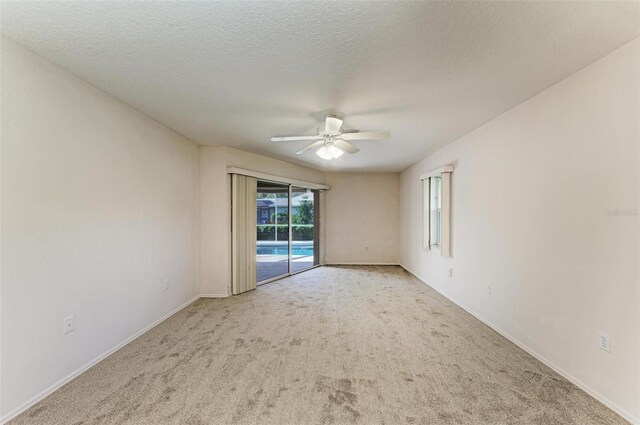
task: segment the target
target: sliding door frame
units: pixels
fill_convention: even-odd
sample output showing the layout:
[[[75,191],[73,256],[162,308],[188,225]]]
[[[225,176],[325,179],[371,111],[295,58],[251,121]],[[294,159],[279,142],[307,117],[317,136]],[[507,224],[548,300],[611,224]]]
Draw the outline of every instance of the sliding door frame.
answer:
[[[308,184],[298,181],[280,181],[268,178],[257,178],[258,182],[262,182],[271,183],[279,185],[286,185],[288,189],[288,269],[287,273],[283,274],[257,282],[257,287],[280,279],[298,274],[321,266],[320,261],[320,246],[322,242],[320,239],[320,191],[325,190],[317,186],[327,187],[327,186],[312,184]],[[292,250],[293,246],[292,211],[293,211],[292,190],[293,186],[317,191],[318,195],[314,197],[314,237],[318,237],[318,253],[314,252],[314,263],[317,257],[318,264],[313,265],[307,268],[295,271],[292,270]]]
[[[258,287],[281,279],[311,270],[323,266],[320,264],[319,264],[297,271],[293,271],[289,273],[276,276],[256,283]]]
[[[288,183],[288,247],[289,245],[288,254],[288,275],[291,275],[292,269],[292,251],[293,247],[292,240],[293,231],[292,226],[293,206],[292,193],[292,185]]]
[[[291,185],[290,183],[267,179],[262,178],[258,178],[257,182],[272,183],[279,186],[283,186],[282,191],[283,193],[285,189],[285,185],[288,195],[287,201],[288,231],[287,245],[288,247],[287,272],[261,281],[256,282],[257,286],[259,286],[287,277],[291,275],[291,249],[292,245],[291,240],[291,207],[290,209],[291,201],[290,199],[291,195]],[[276,218],[276,225],[275,230],[276,236],[278,231],[277,222],[277,215]],[[256,266],[257,268],[257,261]]]

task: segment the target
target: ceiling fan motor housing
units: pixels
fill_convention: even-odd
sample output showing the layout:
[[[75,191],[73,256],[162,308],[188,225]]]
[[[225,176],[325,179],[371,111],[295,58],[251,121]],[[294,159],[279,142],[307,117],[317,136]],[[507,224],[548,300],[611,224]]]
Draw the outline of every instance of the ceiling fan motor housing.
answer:
[[[385,131],[379,132],[369,132],[361,133],[357,131],[348,131],[345,133],[342,128],[343,120],[332,114],[328,114],[325,118],[325,124],[324,128],[318,127],[316,136],[289,136],[275,137],[270,140],[274,142],[305,140],[314,140],[314,142],[306,147],[295,153],[299,155],[311,149],[320,148],[315,152],[321,158],[327,160],[336,159],[344,153],[355,154],[360,149],[348,142],[348,140],[379,140],[389,137],[389,133]]]

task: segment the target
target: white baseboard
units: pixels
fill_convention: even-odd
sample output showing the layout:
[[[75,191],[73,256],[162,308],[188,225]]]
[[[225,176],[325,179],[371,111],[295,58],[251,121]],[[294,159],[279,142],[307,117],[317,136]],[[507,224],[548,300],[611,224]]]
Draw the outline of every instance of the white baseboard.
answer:
[[[58,389],[118,350],[164,321],[201,297],[198,295],[165,315],[151,324],[127,338],[112,348],[101,354],[86,364],[65,377],[30,399],[26,402],[12,410],[0,418],[0,424],[4,424],[17,416]]]
[[[640,425],[640,418],[635,417],[617,404],[599,393],[546,358],[516,338],[504,331],[482,316],[458,301],[447,295],[423,281],[414,273],[405,266],[401,264],[399,265],[421,282],[428,286],[482,322],[526,352],[534,357],[597,400],[631,423],[636,425]]]
[[[229,297],[232,295],[228,294],[202,294],[201,293],[200,298],[224,298]]]
[[[123,341],[111,349],[105,352],[21,405],[9,412],[0,419],[0,424],[4,424],[29,408],[59,388],[121,348],[200,298],[225,298],[231,296],[227,294],[202,294],[195,297]],[[633,424],[640,424],[640,419],[635,417],[619,406],[562,369],[529,347],[461,303],[447,295],[430,286],[434,290],[458,306],[540,361],[615,412],[625,419]],[[377,265],[400,266],[423,283],[429,286],[404,265],[395,263],[333,263],[328,265]]]
[[[330,262],[323,265],[332,266],[400,266],[400,264],[398,263],[371,262],[370,262]]]

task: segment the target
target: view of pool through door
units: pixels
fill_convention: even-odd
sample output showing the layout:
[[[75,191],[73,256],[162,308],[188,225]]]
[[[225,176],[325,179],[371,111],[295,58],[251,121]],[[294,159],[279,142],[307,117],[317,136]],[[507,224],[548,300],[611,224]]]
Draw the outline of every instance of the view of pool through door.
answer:
[[[268,282],[284,276],[311,268],[319,264],[319,215],[317,211],[319,203],[319,191],[290,185],[258,180],[257,188],[256,203],[257,212],[256,216],[257,226],[256,262],[257,280],[259,284]]]

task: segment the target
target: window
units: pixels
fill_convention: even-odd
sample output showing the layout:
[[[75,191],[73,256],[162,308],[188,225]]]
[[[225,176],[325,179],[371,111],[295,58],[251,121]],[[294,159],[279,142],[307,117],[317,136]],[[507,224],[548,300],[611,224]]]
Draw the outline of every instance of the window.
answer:
[[[446,166],[421,176],[423,187],[423,248],[429,250],[434,249],[439,249],[442,256],[450,256],[450,177],[453,170],[453,166]]]
[[[435,246],[440,247],[441,243],[441,237],[442,233],[441,230],[442,206],[441,202],[442,184],[442,180],[441,176],[436,176],[429,179],[430,181],[430,200],[429,204],[430,218],[429,222],[430,232],[429,242],[430,246]]]

